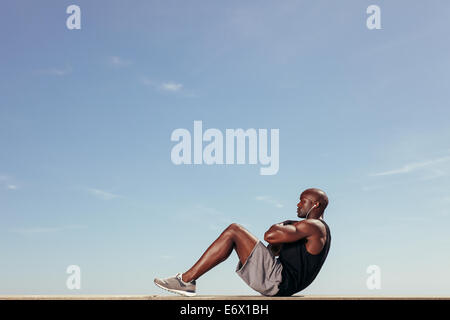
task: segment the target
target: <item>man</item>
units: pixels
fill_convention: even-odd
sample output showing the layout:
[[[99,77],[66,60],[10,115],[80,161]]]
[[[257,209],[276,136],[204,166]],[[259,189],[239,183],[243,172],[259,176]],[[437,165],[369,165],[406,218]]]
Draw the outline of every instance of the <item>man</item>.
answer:
[[[266,246],[242,226],[234,223],[225,229],[222,233],[209,247],[196,263],[187,271],[166,279],[157,279],[153,280],[157,286],[172,292],[187,296],[196,296],[196,279],[218,264],[227,259],[234,249],[237,253],[239,260],[236,271],[241,278],[253,289],[265,296],[290,296],[304,289],[311,284],[319,272],[327,256],[330,247],[331,237],[329,227],[323,220],[323,213],[328,204],[328,197],[321,189],[311,188],[301,192],[300,201],[297,205],[297,216],[305,219],[298,221],[289,220],[271,226],[265,233],[264,240],[270,244]]]

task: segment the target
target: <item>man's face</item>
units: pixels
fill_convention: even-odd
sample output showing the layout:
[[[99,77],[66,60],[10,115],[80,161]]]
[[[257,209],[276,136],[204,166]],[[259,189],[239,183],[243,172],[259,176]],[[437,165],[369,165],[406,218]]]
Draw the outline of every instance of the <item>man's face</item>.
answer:
[[[308,212],[313,206],[315,202],[316,202],[314,197],[311,195],[305,194],[301,194],[300,198],[300,202],[297,205],[297,216],[300,218],[305,218]]]

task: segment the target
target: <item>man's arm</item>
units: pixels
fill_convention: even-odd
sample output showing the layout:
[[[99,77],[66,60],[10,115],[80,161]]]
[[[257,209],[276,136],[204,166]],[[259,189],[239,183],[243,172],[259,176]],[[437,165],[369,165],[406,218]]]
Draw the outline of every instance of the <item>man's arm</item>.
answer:
[[[299,222],[298,220],[285,220],[285,221],[280,223],[280,224],[285,225],[293,224]]]
[[[306,237],[312,235],[314,231],[314,227],[310,224],[304,221],[300,221],[293,224],[283,225],[283,223],[276,224],[271,226],[266,232],[263,239],[271,244],[285,243],[290,242],[294,242]]]

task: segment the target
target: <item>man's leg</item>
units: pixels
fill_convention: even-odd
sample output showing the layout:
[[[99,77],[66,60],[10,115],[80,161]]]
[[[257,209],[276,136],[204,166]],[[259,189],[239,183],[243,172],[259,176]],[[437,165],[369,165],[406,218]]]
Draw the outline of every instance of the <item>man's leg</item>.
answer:
[[[239,258],[243,265],[259,240],[243,227],[238,224],[233,223],[223,231],[221,235],[215,240],[200,258],[188,271],[182,274],[182,280],[188,282],[195,280],[215,266],[227,259],[233,250],[235,249]]]

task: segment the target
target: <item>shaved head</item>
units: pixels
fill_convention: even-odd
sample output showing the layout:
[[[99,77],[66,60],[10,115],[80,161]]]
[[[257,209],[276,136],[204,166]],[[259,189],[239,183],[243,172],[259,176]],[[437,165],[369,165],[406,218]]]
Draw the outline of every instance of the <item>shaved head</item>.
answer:
[[[315,188],[311,188],[304,190],[302,193],[302,195],[313,197],[314,200],[319,202],[320,203],[321,211],[323,212],[327,206],[328,204],[328,198],[326,194],[323,190]]]

